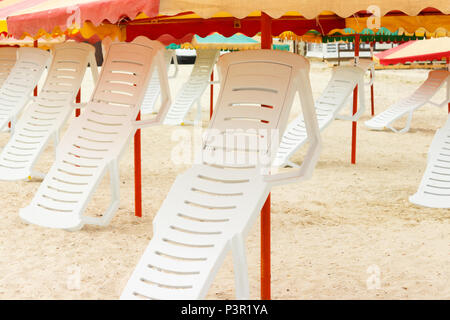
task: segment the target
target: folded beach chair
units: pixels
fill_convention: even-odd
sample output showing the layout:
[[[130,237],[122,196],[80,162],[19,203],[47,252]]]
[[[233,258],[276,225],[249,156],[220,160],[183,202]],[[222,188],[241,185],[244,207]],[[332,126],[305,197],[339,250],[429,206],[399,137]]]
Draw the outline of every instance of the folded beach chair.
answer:
[[[27,222],[47,227],[74,230],[80,229],[85,224],[106,225],[117,210],[119,202],[119,175],[118,164],[120,156],[137,129],[161,123],[170,102],[170,95],[163,53],[164,47],[158,42],[142,37],[138,37],[131,43],[119,42],[111,44],[102,68],[101,74],[91,99],[79,117],[73,120],[57,148],[56,159],[29,206],[20,210],[20,217]],[[143,121],[136,121],[147,85],[154,67],[158,68],[162,90],[162,105],[158,114],[155,118]],[[102,217],[92,217],[84,215],[86,207],[94,192],[107,171],[109,174],[111,185],[111,203]]]
[[[309,78],[309,63],[305,58],[286,52],[263,50],[250,50],[227,54],[221,57],[218,63],[221,85],[218,101],[202,146],[203,159],[184,173],[178,176],[155,218],[153,225],[153,237],[145,251],[121,295],[121,299],[203,299],[227,253],[232,250],[235,270],[236,294],[238,299],[249,299],[249,289],[245,251],[245,237],[257,219],[261,209],[273,185],[294,182],[310,177],[320,152],[320,141]],[[282,173],[266,175],[271,162],[271,152],[279,142],[280,133],[284,131],[296,91],[300,95],[307,131],[311,144],[301,168]],[[241,152],[250,157],[245,159],[238,157]]]
[[[9,75],[11,70],[14,66],[17,60],[17,47],[1,47],[0,50],[0,88],[4,82]]]
[[[410,96],[399,101],[389,108],[371,119],[365,122],[365,125],[369,128],[375,130],[381,130],[385,128],[388,128],[395,132],[407,132],[410,128],[413,112],[427,103],[441,107],[448,104],[449,98],[447,93],[447,99],[441,103],[435,103],[431,101],[433,97],[446,82],[450,81],[450,72],[445,70],[435,70],[429,72],[427,80]],[[407,116],[407,119],[405,127],[399,130],[393,127],[394,122],[405,116]]]
[[[49,64],[51,60],[51,54],[43,49],[22,47],[17,49],[17,60],[0,89],[0,130],[3,130],[11,121],[11,128],[14,129],[14,123],[19,114],[28,103],[33,99],[32,95],[34,89],[38,83],[45,69]]]
[[[204,49],[197,50],[197,55],[192,72],[187,82],[185,83],[177,94],[164,121],[165,124],[175,125],[192,122],[184,120],[187,114],[193,105],[197,102],[197,113],[196,120],[201,121],[201,105],[200,103],[201,97],[210,82],[210,76],[213,70],[219,55],[219,50],[212,49]]]
[[[409,197],[410,202],[423,206],[435,208],[450,208],[450,116],[445,125],[436,132],[429,150],[428,157],[427,166],[417,192],[412,196]]]
[[[340,115],[340,118],[352,121],[356,121],[365,110],[364,85],[364,76],[365,70],[359,67],[353,66],[340,66],[334,68],[332,76],[327,86],[315,104],[319,127],[320,130],[325,129],[337,116],[340,111],[352,95],[354,88],[358,85],[359,98],[360,104],[358,111],[355,115],[349,116]],[[278,151],[275,157],[273,165],[279,167],[288,165],[294,167],[299,166],[288,159],[301,147],[308,141],[304,118],[303,114],[301,114],[291,122],[286,130],[280,143]]]
[[[154,72],[152,76],[145,94],[143,102],[141,109],[142,114],[150,114],[155,112],[155,106],[158,98],[160,94],[160,89],[159,78],[157,72]],[[168,77],[171,78],[175,78],[178,72],[178,64],[175,52],[174,50],[164,50],[164,59],[168,70],[170,66],[173,58],[175,69],[174,74]]]
[[[90,63],[94,81],[98,78],[98,73],[95,58],[95,47],[85,43],[67,42],[54,46],[54,57],[45,82],[37,98],[25,111],[19,120],[10,139],[0,154],[0,180],[19,180],[34,177],[43,177],[44,175],[32,169],[52,137],[55,142],[55,148],[59,138],[60,131],[73,110],[75,97],[81,85],[88,63]]]

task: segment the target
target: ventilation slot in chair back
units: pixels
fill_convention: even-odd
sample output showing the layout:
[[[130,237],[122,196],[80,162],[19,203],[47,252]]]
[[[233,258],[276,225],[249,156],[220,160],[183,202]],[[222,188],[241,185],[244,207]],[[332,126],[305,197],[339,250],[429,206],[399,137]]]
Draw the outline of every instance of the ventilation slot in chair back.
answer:
[[[4,82],[9,75],[17,60],[17,47],[2,47],[4,48],[0,48],[0,87]]]
[[[234,162],[237,166],[258,166],[262,158],[271,154],[270,149],[272,145],[271,139],[275,138],[274,145],[278,145],[280,132],[284,131],[284,126],[279,127],[287,115],[282,113],[286,105],[292,101],[293,96],[287,96],[292,69],[290,66],[275,62],[256,62],[237,63],[229,65],[226,71],[230,80],[225,80],[213,117],[209,135],[206,140],[204,147],[209,153],[215,150],[214,163],[232,167]],[[265,159],[264,164],[270,163],[269,159]]]

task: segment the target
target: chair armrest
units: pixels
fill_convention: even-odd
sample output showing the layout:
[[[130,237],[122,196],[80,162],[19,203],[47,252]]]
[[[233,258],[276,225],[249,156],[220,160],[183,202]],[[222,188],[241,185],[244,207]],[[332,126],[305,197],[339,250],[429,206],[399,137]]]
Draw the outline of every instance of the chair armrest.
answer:
[[[76,102],[72,103],[73,108],[80,109],[82,109],[86,107],[88,103],[74,103]]]
[[[134,126],[136,127],[136,130],[139,129],[150,127],[163,124],[159,120],[154,118],[155,119],[142,120],[138,120],[134,122]]]

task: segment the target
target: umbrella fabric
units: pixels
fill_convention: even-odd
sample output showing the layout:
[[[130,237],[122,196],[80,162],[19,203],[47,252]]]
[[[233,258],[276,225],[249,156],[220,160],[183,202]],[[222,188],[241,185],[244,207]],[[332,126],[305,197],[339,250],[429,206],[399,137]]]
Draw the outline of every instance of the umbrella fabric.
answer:
[[[197,35],[193,38],[191,46],[196,49],[208,49],[231,50],[238,50],[259,49],[260,45],[259,41],[253,39],[242,34],[236,34],[230,37],[224,37],[223,35],[216,33],[203,38]]]
[[[91,30],[106,21],[111,25],[116,23],[125,17],[133,19],[140,13],[144,13],[150,16],[154,16],[159,13],[159,0],[64,0],[5,0],[0,2],[0,17],[7,17],[8,33],[16,38],[20,38],[25,34],[34,36],[39,34],[56,32],[60,33],[68,29],[78,29],[83,28],[86,22],[90,23],[89,29]]]
[[[72,26],[67,26],[68,19],[74,15],[79,15],[80,25],[87,20],[96,26],[106,20],[113,24],[125,17],[133,19],[140,13],[144,13],[148,17],[156,17],[160,15],[172,15],[190,12],[201,18],[232,16],[240,19],[252,15],[259,15],[262,10],[275,19],[285,15],[301,17],[312,20],[322,15],[333,15],[343,18],[351,16],[356,13],[365,11],[371,6],[376,5],[379,9],[382,16],[394,10],[400,11],[408,15],[416,15],[428,8],[433,8],[445,14],[450,14],[450,1],[446,0],[348,0],[344,1],[326,0],[319,1],[301,0],[281,0],[277,1],[269,0],[95,0],[5,0],[1,2],[15,3],[30,2],[39,2],[39,4],[28,6],[24,9],[8,13],[8,32],[16,37],[21,37],[25,32],[33,36],[43,30],[50,33],[56,28],[63,31]]]
[[[450,36],[445,38],[440,38],[424,40],[412,41],[407,42],[401,45],[374,55],[375,59],[379,61],[379,63],[385,65],[409,62],[418,61],[424,61],[439,60],[450,57]]]

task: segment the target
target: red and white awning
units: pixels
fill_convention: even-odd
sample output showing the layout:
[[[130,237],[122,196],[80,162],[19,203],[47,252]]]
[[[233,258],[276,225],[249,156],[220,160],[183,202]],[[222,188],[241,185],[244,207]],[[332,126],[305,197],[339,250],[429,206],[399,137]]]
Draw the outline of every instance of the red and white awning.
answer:
[[[379,63],[385,65],[409,62],[418,61],[424,61],[441,60],[445,58],[450,58],[450,37],[446,37],[444,38],[440,38],[425,40],[410,41],[396,47],[374,55],[375,59],[379,61]]]

